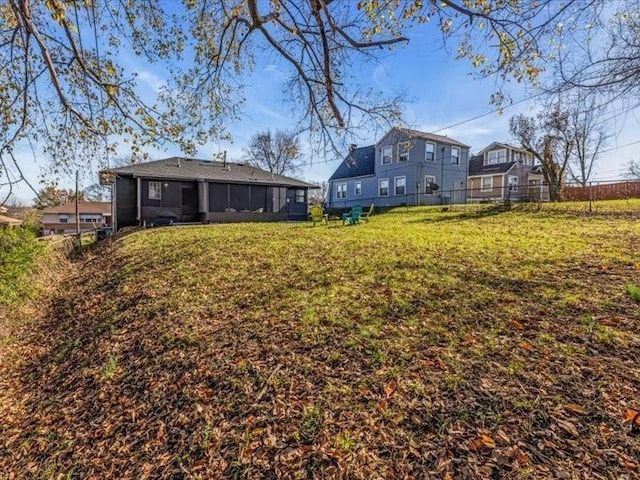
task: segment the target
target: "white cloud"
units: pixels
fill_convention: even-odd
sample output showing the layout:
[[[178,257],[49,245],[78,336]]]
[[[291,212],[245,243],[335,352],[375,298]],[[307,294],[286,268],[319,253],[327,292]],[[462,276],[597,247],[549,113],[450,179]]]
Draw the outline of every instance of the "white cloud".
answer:
[[[165,85],[165,81],[161,77],[154,73],[150,71],[146,70],[142,70],[137,72],[137,79],[152,89],[156,94],[159,93],[160,89]]]

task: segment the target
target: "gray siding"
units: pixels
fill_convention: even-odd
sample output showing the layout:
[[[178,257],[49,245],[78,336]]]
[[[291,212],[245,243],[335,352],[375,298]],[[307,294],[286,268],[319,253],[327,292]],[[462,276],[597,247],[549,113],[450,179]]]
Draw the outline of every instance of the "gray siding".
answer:
[[[452,164],[452,145],[435,142],[434,161],[427,160],[425,155],[426,141],[421,138],[409,138],[407,132],[400,131],[390,133],[376,145],[375,158],[375,175],[364,177],[332,180],[329,187],[330,199],[329,204],[330,208],[347,208],[357,204],[367,206],[373,203],[377,206],[422,205],[449,203],[464,203],[466,199],[466,186],[469,157],[469,147],[459,147],[460,155],[459,164]],[[433,194],[425,194],[425,176],[435,177],[435,182],[441,188]],[[405,177],[405,194],[395,194],[395,177]],[[379,196],[379,181],[388,178],[389,186],[389,196]],[[382,165],[383,148],[392,146],[392,163]],[[409,141],[407,150],[408,161],[400,161],[401,144]],[[339,184],[347,184],[346,198],[337,198]],[[355,194],[355,182],[361,182],[363,192],[359,195]]]
[[[308,193],[307,188],[289,188],[281,186],[210,182],[205,182],[152,179],[140,179],[140,217],[138,220],[138,179],[126,176],[116,178],[115,188],[117,228],[147,224],[158,218],[170,219],[176,222],[216,221],[214,222],[244,221],[306,220]],[[149,198],[149,182],[158,182],[162,185],[160,199]],[[304,191],[302,202],[300,196],[296,196],[296,191]]]
[[[137,214],[137,201],[136,180],[131,177],[117,177],[115,182],[112,188],[114,188],[115,207],[114,211],[116,223],[115,228],[119,229],[125,227],[138,225]]]

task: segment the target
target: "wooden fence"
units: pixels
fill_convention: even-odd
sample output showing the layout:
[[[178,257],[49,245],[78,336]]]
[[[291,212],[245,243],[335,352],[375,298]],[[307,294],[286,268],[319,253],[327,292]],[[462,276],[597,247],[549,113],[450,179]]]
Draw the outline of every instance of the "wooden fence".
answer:
[[[614,200],[621,199],[640,198],[640,181],[623,181],[625,182],[607,183],[599,183],[593,182],[586,186],[564,186],[561,195],[564,201]]]

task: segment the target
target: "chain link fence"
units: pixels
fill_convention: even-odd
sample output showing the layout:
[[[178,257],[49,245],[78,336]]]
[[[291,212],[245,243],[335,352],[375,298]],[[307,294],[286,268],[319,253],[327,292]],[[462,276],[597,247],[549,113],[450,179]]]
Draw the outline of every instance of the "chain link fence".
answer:
[[[499,205],[510,208],[516,205],[534,205],[535,210],[581,211],[617,211],[638,210],[639,202],[632,201],[640,198],[640,181],[621,180],[617,181],[597,181],[589,182],[585,185],[575,182],[566,182],[561,189],[559,202],[551,202],[548,187],[543,185],[493,187],[489,189],[472,188],[401,194],[390,194],[386,196],[349,198],[349,199],[333,199],[330,203],[330,210],[335,211],[347,210],[357,204],[367,209],[373,203],[377,209],[384,210],[396,207],[423,206],[438,206],[446,208],[475,205]]]

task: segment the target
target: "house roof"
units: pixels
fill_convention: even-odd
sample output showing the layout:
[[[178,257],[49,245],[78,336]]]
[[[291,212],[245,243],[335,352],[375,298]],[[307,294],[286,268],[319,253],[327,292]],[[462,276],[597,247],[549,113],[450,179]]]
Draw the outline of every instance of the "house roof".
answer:
[[[129,175],[150,178],[185,180],[203,180],[236,183],[251,183],[308,188],[319,188],[309,183],[288,177],[271,173],[256,167],[241,163],[221,162],[190,158],[172,157],[164,159],[122,167],[111,170],[119,175]]]
[[[19,225],[23,223],[21,220],[6,216],[2,215],[0,215],[0,225]]]
[[[96,214],[111,215],[111,202],[88,202],[80,201],[78,204],[78,211],[82,214]],[[58,213],[75,214],[75,201],[67,204],[48,208],[42,210],[42,214],[53,214]]]
[[[381,143],[388,135],[394,132],[403,132],[408,133],[409,137],[416,138],[420,138],[428,141],[432,141],[437,143],[450,145],[469,148],[469,146],[450,137],[444,135],[440,135],[416,130],[399,127],[394,127],[385,134],[376,144],[377,145]]]
[[[356,148],[348,154],[329,179],[330,180],[349,178],[371,175],[375,174],[375,146],[373,145]]]
[[[526,149],[506,143],[498,142],[493,142],[476,154],[478,155],[482,155],[486,152],[492,150],[496,147],[511,149],[517,151],[528,153]]]
[[[511,162],[498,164],[488,165],[484,165],[484,157],[481,155],[476,155],[471,158],[469,162],[469,176],[489,175],[494,174],[498,175],[503,174],[509,171],[516,162]]]

